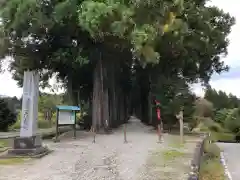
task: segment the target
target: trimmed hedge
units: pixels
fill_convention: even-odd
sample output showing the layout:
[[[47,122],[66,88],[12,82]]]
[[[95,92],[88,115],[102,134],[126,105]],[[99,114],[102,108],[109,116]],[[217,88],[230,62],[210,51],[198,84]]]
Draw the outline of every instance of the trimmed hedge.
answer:
[[[224,168],[221,163],[220,159],[221,159],[220,155],[220,151],[219,147],[215,144],[209,144],[208,141],[205,141],[204,146],[204,154],[202,158],[200,167],[199,176],[199,180],[225,180]]]

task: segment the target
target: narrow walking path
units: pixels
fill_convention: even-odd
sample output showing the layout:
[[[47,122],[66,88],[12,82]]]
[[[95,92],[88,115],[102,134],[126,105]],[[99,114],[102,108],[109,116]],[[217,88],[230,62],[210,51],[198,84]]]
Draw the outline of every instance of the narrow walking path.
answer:
[[[231,180],[239,180],[240,178],[240,173],[239,169],[240,165],[240,153],[239,155],[240,149],[240,144],[232,143],[217,143],[217,144],[223,152],[224,157],[226,162],[227,168],[227,169],[229,172]]]
[[[127,135],[128,143],[124,145],[123,129],[120,128],[110,135],[97,135],[96,140],[96,144],[92,143],[93,138],[90,134],[84,137],[79,137],[83,135],[78,133],[78,139],[74,140],[70,139],[56,143],[49,142],[47,143],[50,148],[55,151],[42,159],[28,161],[24,164],[21,164],[9,166],[0,166],[0,180],[7,180],[5,179],[14,180],[163,180],[159,177],[153,177],[148,168],[149,159],[154,152],[166,149],[163,147],[168,145],[164,142],[163,144],[157,143],[158,139],[156,133],[149,130],[153,128],[143,125],[137,118],[132,118],[127,127]],[[165,140],[168,141],[167,134]]]

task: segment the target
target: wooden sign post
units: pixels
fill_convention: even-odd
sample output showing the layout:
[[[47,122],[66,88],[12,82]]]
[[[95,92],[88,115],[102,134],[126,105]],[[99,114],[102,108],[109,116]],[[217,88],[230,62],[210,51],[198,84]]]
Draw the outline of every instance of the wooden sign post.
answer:
[[[55,142],[59,142],[58,136],[59,134],[59,127],[62,126],[67,126],[72,125],[73,127],[74,134],[74,138],[76,138],[76,122],[77,124],[76,117],[76,112],[81,110],[80,109],[80,108],[76,106],[56,106],[57,111],[56,124],[56,135]]]
[[[179,121],[180,129],[180,142],[183,143],[184,143],[184,139],[183,138],[184,135],[182,134],[184,133],[183,130],[183,112],[184,111],[180,110],[179,114],[176,115],[176,117]]]
[[[92,129],[91,127],[92,130],[93,136],[93,143],[96,143],[96,134],[95,129],[92,125]]]
[[[126,134],[127,124],[125,122],[124,127],[124,143],[127,143],[127,135]]]

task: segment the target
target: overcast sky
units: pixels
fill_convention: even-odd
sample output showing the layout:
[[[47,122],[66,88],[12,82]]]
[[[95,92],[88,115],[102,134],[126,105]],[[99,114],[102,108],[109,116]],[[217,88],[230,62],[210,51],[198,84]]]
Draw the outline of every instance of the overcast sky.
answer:
[[[230,72],[215,76],[210,82],[211,86],[216,89],[224,91],[227,93],[231,93],[239,97],[240,97],[240,92],[238,88],[237,89],[237,84],[240,84],[240,63],[238,55],[238,51],[240,40],[240,9],[239,11],[240,4],[240,0],[212,0],[211,4],[213,4],[224,10],[224,11],[229,13],[236,18],[236,25],[232,29],[232,31],[229,37],[230,41],[230,44],[228,48],[229,53],[227,57],[223,59],[227,65],[231,67]],[[21,97],[22,93],[22,89],[18,87],[15,81],[11,78],[11,74],[6,70],[4,74],[0,74],[0,95],[4,95]],[[198,85],[193,85],[193,89],[196,94],[202,96],[204,92],[203,92],[202,88]],[[51,80],[50,84],[54,84],[56,82],[53,80]],[[49,89],[44,91],[49,92]],[[5,67],[8,65],[5,63]]]
[[[240,1],[238,0],[212,0],[211,4],[213,4],[224,10],[225,12],[229,12],[230,14],[236,18],[236,24],[237,25],[233,26],[231,34],[229,35],[230,43],[229,47],[228,48],[228,56],[223,59],[224,60],[226,64],[230,66],[230,70],[229,72],[214,76],[210,82],[211,86],[216,89],[219,90],[225,91],[227,93],[231,93],[239,97],[240,97],[240,92],[238,88],[237,84],[240,84],[240,58],[238,57],[239,53],[238,51],[240,51],[238,48],[239,48],[240,36],[240,10],[239,12]],[[203,93],[204,93],[202,89],[199,85],[195,85],[194,87],[194,91],[199,95],[203,95]]]

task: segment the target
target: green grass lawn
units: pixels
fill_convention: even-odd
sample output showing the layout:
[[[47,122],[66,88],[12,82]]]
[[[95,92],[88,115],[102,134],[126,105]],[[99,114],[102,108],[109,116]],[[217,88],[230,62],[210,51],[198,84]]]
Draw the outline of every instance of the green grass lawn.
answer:
[[[0,140],[0,148],[4,148],[9,146],[9,140],[5,139],[1,139],[3,140]]]
[[[7,139],[0,139],[0,153],[1,153],[7,150],[7,149],[10,145],[9,140]]]

